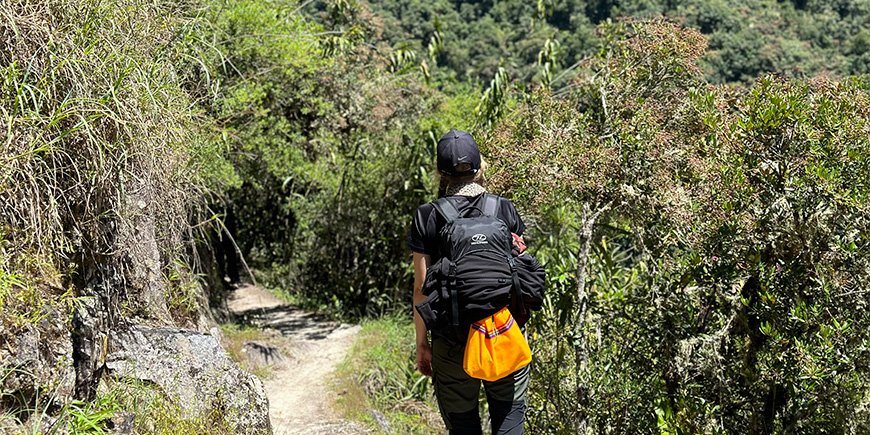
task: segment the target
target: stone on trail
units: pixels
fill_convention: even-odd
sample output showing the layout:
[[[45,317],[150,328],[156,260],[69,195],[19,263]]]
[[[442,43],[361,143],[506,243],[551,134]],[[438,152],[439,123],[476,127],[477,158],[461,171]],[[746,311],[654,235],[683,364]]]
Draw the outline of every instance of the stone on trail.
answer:
[[[248,341],[243,344],[242,351],[250,367],[262,367],[275,365],[282,362],[284,359],[278,348],[265,344],[253,341]]]

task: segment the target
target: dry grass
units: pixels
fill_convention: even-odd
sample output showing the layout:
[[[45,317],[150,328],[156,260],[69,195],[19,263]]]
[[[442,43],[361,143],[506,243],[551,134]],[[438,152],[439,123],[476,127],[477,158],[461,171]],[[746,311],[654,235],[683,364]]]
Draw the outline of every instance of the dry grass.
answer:
[[[187,186],[178,185],[178,176],[184,176],[186,157],[182,148],[189,139],[186,128],[193,120],[185,119],[187,102],[165,85],[165,65],[141,65],[172,36],[164,29],[171,28],[156,8],[141,7],[117,8],[108,2],[43,2],[5,2],[1,13],[2,21],[2,92],[0,96],[0,127],[8,132],[2,158],[3,189],[0,204],[5,225],[16,232],[16,244],[34,246],[41,257],[84,251],[114,255],[121,242],[116,231],[108,231],[106,226],[127,224],[141,214],[185,217],[183,203],[191,194]],[[144,203],[128,204],[126,198],[135,195]],[[149,33],[154,39],[141,38]],[[133,12],[125,17],[120,12]]]
[[[216,175],[208,170],[221,165],[221,155],[211,153],[210,124],[199,114],[184,85],[187,56],[183,42],[191,6],[185,2],[137,0],[10,0],[0,2],[0,205],[0,342],[9,342],[23,325],[41,325],[43,320],[69,325],[69,317],[79,297],[95,297],[103,302],[108,319],[132,316],[164,322],[178,322],[195,317],[203,302],[190,256],[194,230],[189,223],[202,216],[208,185]],[[152,298],[141,295],[150,290],[165,300],[162,317]]]
[[[12,270],[13,262],[25,255],[47,260],[68,276],[89,274],[98,267],[128,276],[131,258],[147,257],[151,248],[159,249],[161,264],[170,265],[185,253],[184,241],[192,211],[201,204],[205,193],[197,155],[207,141],[202,124],[179,80],[177,64],[181,56],[173,41],[178,36],[180,8],[175,2],[122,1],[8,1],[0,5],[0,129],[5,133],[0,161],[0,231],[3,235],[4,269]],[[73,264],[78,270],[66,271],[66,264]],[[142,242],[153,238],[154,244]]]

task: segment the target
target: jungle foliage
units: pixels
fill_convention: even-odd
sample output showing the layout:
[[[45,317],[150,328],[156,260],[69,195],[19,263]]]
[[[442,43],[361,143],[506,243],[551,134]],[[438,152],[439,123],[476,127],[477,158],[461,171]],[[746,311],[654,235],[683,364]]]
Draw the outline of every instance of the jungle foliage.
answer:
[[[6,2],[0,8],[0,131],[4,131],[0,178],[0,332],[11,333],[50,318],[66,329],[76,308],[93,299],[113,304],[112,316],[182,323],[202,307],[196,272],[207,273],[212,259],[229,279],[240,279],[247,264],[259,280],[345,317],[407,310],[412,280],[405,240],[412,210],[433,197],[434,139],[451,127],[473,131],[492,164],[491,188],[512,198],[528,223],[531,251],[545,262],[550,280],[547,303],[529,324],[535,356],[528,425],[534,433],[859,433],[870,431],[866,284],[870,275],[870,102],[867,77],[825,78],[867,72],[867,2],[677,1],[399,2],[220,0],[175,2]],[[427,418],[425,381],[409,367],[401,327],[383,333],[391,342],[360,356],[362,386],[389,391],[371,400],[386,409],[405,403]],[[149,259],[154,287],[133,279],[142,258]],[[644,17],[667,15],[672,21],[611,19],[625,15]],[[200,255],[205,236],[217,255]]]
[[[870,3],[863,0],[840,0],[836,1],[804,0],[783,1],[767,0],[732,1],[718,0],[594,0],[480,1],[370,0],[372,11],[379,17],[384,39],[395,47],[418,54],[435,53],[433,63],[444,67],[457,79],[486,82],[503,66],[513,78],[529,84],[535,76],[542,81],[554,77],[577,62],[597,54],[598,44],[595,29],[598,24],[623,17],[645,19],[664,16],[700,31],[709,41],[710,49],[700,62],[710,82],[750,82],[762,73],[777,72],[794,76],[810,76],[822,73],[844,75],[866,73],[870,67],[867,18],[870,13]],[[549,43],[554,59],[547,71],[539,69],[542,51]]]
[[[606,45],[573,84],[571,92],[557,97],[542,91],[503,121],[485,141],[497,172],[491,179],[494,188],[511,193],[515,202],[526,205],[538,215],[537,254],[546,262],[552,284],[545,309],[531,323],[536,360],[529,422],[535,433],[860,433],[868,430],[868,325],[866,283],[870,275],[870,83],[865,79],[795,81],[767,75],[745,89],[710,85],[704,81],[698,64],[706,42],[698,32],[663,22],[649,21],[600,26]]]
[[[389,71],[390,58],[363,43],[366,23],[347,12],[333,9],[338,25],[349,23],[354,29],[346,32],[327,28],[302,15],[295,4],[279,1],[215,2],[207,11],[190,49],[197,62],[196,76],[208,81],[193,81],[193,92],[207,96],[203,109],[219,124],[219,139],[239,181],[228,189],[217,213],[225,222],[242,256],[268,282],[302,296],[304,301],[330,305],[334,312],[349,315],[383,312],[402,296],[408,276],[408,267],[403,260],[406,211],[424,200],[429,180],[424,164],[430,157],[428,129],[440,130],[441,121],[427,121],[441,100],[427,89],[417,75]]]

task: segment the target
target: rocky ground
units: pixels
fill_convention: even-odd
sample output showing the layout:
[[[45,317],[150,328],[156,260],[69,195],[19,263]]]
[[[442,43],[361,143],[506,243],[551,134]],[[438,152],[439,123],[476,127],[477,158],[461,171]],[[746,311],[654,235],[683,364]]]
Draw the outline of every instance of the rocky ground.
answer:
[[[245,349],[274,365],[271,376],[263,381],[269,401],[269,413],[273,430],[276,435],[295,434],[357,434],[370,433],[366,428],[358,424],[342,420],[333,409],[335,394],[329,390],[330,379],[337,365],[344,357],[359,331],[359,326],[340,324],[286,304],[262,288],[250,285],[244,285],[235,290],[229,301],[229,309],[241,323],[279,332],[285,345],[278,348],[287,350],[285,355],[276,349],[263,347],[256,343],[247,344]]]

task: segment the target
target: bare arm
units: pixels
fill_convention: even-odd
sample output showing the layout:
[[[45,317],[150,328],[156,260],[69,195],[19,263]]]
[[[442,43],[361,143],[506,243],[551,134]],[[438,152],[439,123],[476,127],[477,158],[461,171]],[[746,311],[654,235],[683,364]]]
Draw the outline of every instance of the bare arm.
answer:
[[[426,327],[419,313],[414,308],[414,320],[415,324],[417,353],[416,359],[417,363],[417,369],[423,374],[427,376],[431,376],[431,347],[428,340]],[[422,290],[425,280],[426,270],[430,262],[430,256],[414,252],[413,257],[414,278],[413,301],[415,305],[425,300]]]

